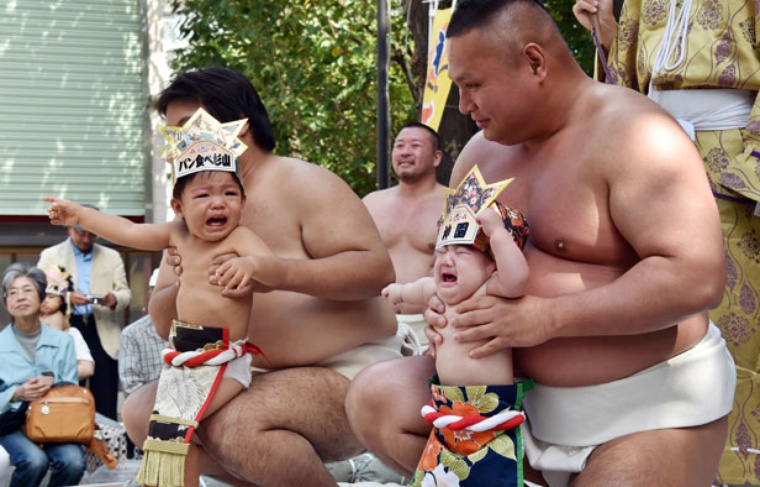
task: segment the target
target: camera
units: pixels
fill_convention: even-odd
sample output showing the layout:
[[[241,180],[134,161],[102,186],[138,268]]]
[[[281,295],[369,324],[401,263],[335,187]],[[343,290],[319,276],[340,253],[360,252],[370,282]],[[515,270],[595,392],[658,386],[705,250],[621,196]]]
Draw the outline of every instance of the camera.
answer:
[[[103,297],[102,295],[90,295],[87,297],[91,300],[92,304],[99,304]]]

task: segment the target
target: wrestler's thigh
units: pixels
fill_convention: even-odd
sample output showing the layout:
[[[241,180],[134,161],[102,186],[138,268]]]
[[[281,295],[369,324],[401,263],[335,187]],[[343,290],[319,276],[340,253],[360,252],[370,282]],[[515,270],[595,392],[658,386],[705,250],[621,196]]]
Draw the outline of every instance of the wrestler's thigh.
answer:
[[[135,445],[139,446],[143,445],[144,441],[147,436],[150,418],[153,410],[158,383],[158,380],[144,385],[136,390],[127,397],[122,407],[122,419],[128,435]]]
[[[727,417],[714,422],[698,427],[648,431],[625,436],[601,446],[594,451],[588,460],[584,471],[577,475],[571,484],[575,487],[607,487],[613,485],[617,487],[650,487],[654,485],[674,487],[710,487],[717,472],[717,467],[727,434]]]
[[[225,448],[236,448],[236,444],[251,451],[239,442],[252,441],[250,447],[255,449],[257,440],[268,431],[287,430],[306,438],[323,461],[333,461],[349,457],[361,451],[361,446],[352,433],[347,420],[344,405],[346,393],[350,382],[347,378],[327,368],[311,367],[298,367],[254,375],[250,387],[236,396],[232,401],[202,423],[199,432],[206,447],[216,454],[225,455]],[[232,431],[246,431],[237,442],[216,441]]]

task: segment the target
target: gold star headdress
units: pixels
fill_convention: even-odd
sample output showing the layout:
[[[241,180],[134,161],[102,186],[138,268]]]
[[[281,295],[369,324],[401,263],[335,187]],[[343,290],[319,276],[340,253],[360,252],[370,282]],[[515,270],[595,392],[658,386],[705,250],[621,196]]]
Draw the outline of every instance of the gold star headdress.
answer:
[[[513,178],[490,184],[486,183],[476,164],[460,183],[456,189],[445,189],[445,206],[442,223],[439,229],[436,246],[438,248],[448,245],[472,245],[482,251],[486,251],[488,247],[488,238],[480,231],[481,227],[477,222],[477,215],[489,208],[503,190],[512,182]]]
[[[243,119],[222,124],[201,107],[193,115],[182,127],[170,126],[163,126],[157,127],[167,143],[160,155],[168,163],[172,164],[172,172],[173,184],[178,178],[201,171],[220,171],[231,172],[237,175],[238,156],[246,150],[247,146],[237,138],[248,119]]]

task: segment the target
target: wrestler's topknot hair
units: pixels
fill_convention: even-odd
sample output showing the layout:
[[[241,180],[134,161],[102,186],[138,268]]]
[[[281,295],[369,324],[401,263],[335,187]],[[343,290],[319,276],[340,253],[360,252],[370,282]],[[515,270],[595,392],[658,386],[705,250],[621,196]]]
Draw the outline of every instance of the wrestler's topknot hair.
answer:
[[[447,29],[446,36],[450,38],[463,35],[476,28],[481,28],[489,25],[496,20],[500,12],[514,5],[523,4],[527,4],[540,7],[543,11],[548,12],[543,4],[540,0],[461,0],[456,6]]]

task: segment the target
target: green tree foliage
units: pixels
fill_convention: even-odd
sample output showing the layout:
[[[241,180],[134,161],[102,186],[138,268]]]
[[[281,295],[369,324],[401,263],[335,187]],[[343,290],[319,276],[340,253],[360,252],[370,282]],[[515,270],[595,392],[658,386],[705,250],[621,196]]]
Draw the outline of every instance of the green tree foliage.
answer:
[[[223,65],[246,74],[253,82],[263,99],[273,123],[278,145],[276,153],[299,157],[330,169],[348,182],[358,194],[362,195],[376,188],[376,36],[377,14],[375,2],[343,0],[318,1],[226,0],[184,0],[174,5],[175,12],[186,17],[180,31],[190,37],[188,48],[178,53],[173,67],[177,70],[214,65]],[[392,64],[390,71],[389,93],[393,118],[412,119],[416,116],[413,98],[399,65]],[[393,15],[393,44],[404,44],[404,15]]]
[[[544,4],[558,25],[574,56],[584,70],[590,75],[593,73],[595,54],[594,46],[590,35],[587,30],[580,25],[576,19],[572,11],[572,7],[575,3],[575,0],[544,0]]]
[[[328,0],[182,0],[173,2],[174,12],[182,16],[181,33],[189,38],[189,47],[177,52],[173,67],[177,71],[213,65],[223,65],[241,72],[250,78],[262,97],[274,125],[278,154],[295,156],[326,167],[340,176],[361,196],[376,188],[376,117],[377,5],[376,1]],[[422,0],[388,0],[392,10],[391,23],[389,86],[390,110],[394,128],[416,119],[424,80],[410,67],[421,61],[419,51],[415,54],[413,37],[407,26],[409,2]],[[548,0],[547,6],[557,20],[576,56],[586,67],[594,63],[588,35],[576,22],[571,11],[573,0]]]

